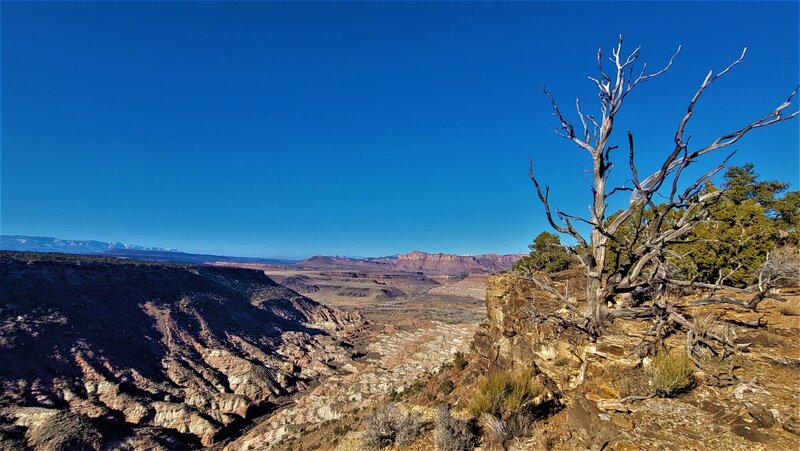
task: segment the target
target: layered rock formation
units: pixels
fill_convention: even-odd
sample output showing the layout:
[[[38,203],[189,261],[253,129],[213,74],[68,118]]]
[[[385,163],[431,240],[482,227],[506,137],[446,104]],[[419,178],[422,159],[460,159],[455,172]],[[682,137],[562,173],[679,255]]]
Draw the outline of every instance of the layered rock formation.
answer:
[[[413,251],[406,254],[400,254],[392,257],[357,259],[338,257],[331,257],[317,256],[297,263],[296,266],[301,268],[322,270],[341,269],[355,269],[368,270],[418,272],[429,274],[464,275],[472,273],[491,273],[511,269],[516,261],[524,255],[519,254],[497,255],[499,254],[466,255],[444,254],[440,253],[434,254],[418,251]]]
[[[259,271],[245,269],[148,263],[93,257],[3,252],[0,256],[0,342],[0,442],[14,446],[59,449],[56,442],[77,443],[76,447],[127,449],[205,446],[235,434],[250,419],[266,412],[320,376],[346,372],[353,350],[344,340],[363,323],[358,315],[328,308],[279,285]]]
[[[401,268],[441,274],[462,274],[480,272],[491,273],[510,269],[521,256],[515,254],[509,255],[485,254],[472,256],[468,255],[464,256],[460,255],[438,253],[434,254],[418,251],[414,251],[409,253],[396,256],[396,265]]]
[[[600,339],[593,341],[580,332],[551,322],[533,323],[531,308],[544,315],[561,308],[560,304],[529,281],[509,275],[491,276],[487,293],[487,318],[476,334],[473,345],[484,369],[501,370],[532,367],[546,384],[558,411],[539,423],[536,436],[516,443],[517,449],[532,449],[544,446],[554,449],[795,449],[800,447],[800,425],[797,418],[800,401],[797,396],[797,385],[800,378],[800,295],[790,291],[784,293],[789,302],[782,304],[771,300],[762,302],[757,313],[731,305],[695,306],[690,297],[674,301],[679,308],[696,321],[709,321],[709,326],[736,335],[738,343],[750,343],[747,352],[720,361],[710,357],[695,373],[696,386],[675,398],[648,397],[652,392],[648,376],[649,358],[636,351],[651,324],[643,321],[615,321]],[[682,349],[686,338],[680,334],[674,334],[665,341],[668,349]],[[562,291],[566,284],[555,282],[556,287]]]

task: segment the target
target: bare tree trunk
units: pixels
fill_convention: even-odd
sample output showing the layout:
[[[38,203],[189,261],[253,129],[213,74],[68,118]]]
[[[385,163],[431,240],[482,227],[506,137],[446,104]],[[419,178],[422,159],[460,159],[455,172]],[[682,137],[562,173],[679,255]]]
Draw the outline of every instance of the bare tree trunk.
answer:
[[[605,302],[602,298],[602,283],[601,276],[597,273],[590,272],[587,281],[587,308],[585,314],[586,319],[589,321],[589,329],[596,335],[600,335],[604,327],[604,318],[603,311],[605,306]]]
[[[597,335],[601,334],[604,327],[603,311],[606,303],[603,291],[603,273],[607,248],[607,237],[602,234],[598,228],[593,228],[591,236],[592,260],[587,272],[587,296],[588,302],[586,315],[589,321],[590,329]],[[593,178],[593,192],[594,196],[591,214],[591,221],[595,223],[604,221],[606,204],[605,199],[606,169],[603,157],[602,150],[606,148],[609,135],[611,131],[611,124],[606,125],[604,120],[604,126],[601,127],[599,143],[594,147],[601,150],[593,155],[594,165]]]

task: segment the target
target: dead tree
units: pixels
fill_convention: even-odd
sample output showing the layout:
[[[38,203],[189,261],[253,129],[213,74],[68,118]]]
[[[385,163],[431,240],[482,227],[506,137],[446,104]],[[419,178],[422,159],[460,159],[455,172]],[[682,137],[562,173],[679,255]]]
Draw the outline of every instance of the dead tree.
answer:
[[[700,222],[708,217],[710,208],[720,195],[719,191],[704,191],[705,184],[724,167],[729,156],[720,164],[699,177],[687,183],[680,179],[686,168],[696,163],[705,155],[731,146],[752,130],[794,118],[799,112],[785,113],[798,89],[771,112],[734,131],[720,136],[704,146],[690,148],[690,137],[685,137],[685,130],[693,116],[695,105],[709,86],[743,61],[747,48],[735,61],[718,73],[710,71],[692,97],[674,135],[674,145],[661,164],[658,170],[644,177],[640,175],[635,162],[635,146],[633,132],[627,132],[627,168],[630,172],[630,181],[621,186],[608,187],[608,177],[614,165],[612,152],[620,147],[613,142],[615,120],[628,94],[639,85],[668,72],[680,50],[680,46],[662,69],[648,73],[646,63],[634,73],[634,66],[640,55],[639,47],[625,57],[622,53],[622,35],[611,53],[611,72],[606,70],[602,48],[597,53],[598,77],[588,77],[596,84],[600,103],[600,117],[583,113],[579,99],[575,103],[579,129],[564,115],[551,94],[545,90],[560,125],[555,132],[589,154],[592,162],[592,197],[588,216],[573,215],[552,208],[549,201],[549,187],[542,187],[534,174],[532,159],[529,173],[550,225],[556,231],[573,237],[577,242],[574,251],[579,258],[587,276],[587,306],[578,326],[598,336],[609,318],[650,318],[659,316],[680,325],[689,322],[665,305],[622,305],[618,300],[619,295],[627,293],[633,294],[659,286],[672,285],[718,289],[721,283],[703,287],[691,281],[681,281],[672,276],[666,264],[671,245],[679,242]],[[606,213],[610,197],[627,192],[630,197],[622,211],[612,216]],[[591,234],[587,238],[575,227],[579,223],[585,223]],[[609,249],[612,244],[617,251],[614,261],[608,260]],[[620,229],[627,226],[629,239],[620,238]],[[567,307],[575,307],[555,290]]]

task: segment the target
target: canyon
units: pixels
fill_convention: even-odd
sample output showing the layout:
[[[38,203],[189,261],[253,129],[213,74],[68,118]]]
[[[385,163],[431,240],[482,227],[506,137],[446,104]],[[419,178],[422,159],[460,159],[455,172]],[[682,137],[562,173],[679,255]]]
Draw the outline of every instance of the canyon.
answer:
[[[799,403],[796,390],[800,364],[800,290],[790,287],[779,289],[785,301],[764,300],[756,311],[732,304],[702,305],[691,292],[671,300],[675,308],[746,345],[747,350],[722,359],[710,357],[694,370],[692,389],[673,398],[654,396],[647,376],[652,360],[643,349],[650,322],[616,319],[598,339],[555,322],[532,322],[531,312],[545,316],[560,311],[564,305],[530,279],[504,271],[489,275],[487,267],[465,274],[462,266],[442,266],[440,257],[406,270],[327,257],[290,265],[219,262],[208,266],[93,256],[5,252],[0,253],[0,442],[3,450],[133,450],[212,449],[217,451],[362,449],[365,422],[371,412],[390,405],[420,417],[424,428],[407,450],[435,449],[433,426],[437,405],[447,403],[458,418],[467,418],[477,382],[487,374],[531,370],[544,390],[528,407],[535,420],[528,432],[502,444],[507,449],[584,449],[695,448],[700,443],[719,449],[793,449],[800,446]],[[585,280],[579,270],[536,276],[560,292],[583,293]],[[673,333],[662,344],[669,349],[682,349],[685,339]],[[483,437],[476,444],[482,449],[496,448]],[[486,428],[478,417],[473,427]]]
[[[227,450],[261,448],[270,442],[282,450],[304,431],[351,416],[360,410],[383,403],[388,396],[438,368],[457,352],[466,352],[479,322],[485,317],[483,299],[488,273],[499,265],[506,269],[514,262],[494,256],[477,258],[415,253],[399,258],[359,260],[318,257],[294,264],[219,262],[209,266],[98,256],[3,251],[0,255],[0,381],[0,441],[5,449],[180,449],[209,447]]]
[[[321,377],[350,371],[355,347],[346,340],[365,325],[360,315],[329,308],[279,285],[257,270],[144,262],[99,257],[3,252],[0,256],[0,386],[0,441],[5,449],[151,449],[209,446],[235,434],[250,420],[271,411]]]
[[[693,385],[675,397],[664,397],[654,394],[650,376],[654,358],[642,352],[650,322],[616,319],[597,340],[578,330],[553,322],[531,321],[531,310],[545,316],[563,308],[563,303],[529,279],[510,274],[489,275],[485,301],[485,317],[470,340],[470,349],[459,365],[456,360],[425,374],[397,395],[386,398],[382,404],[416,416],[429,428],[423,428],[411,443],[391,449],[428,450],[438,447],[434,427],[437,407],[445,402],[457,418],[462,418],[483,431],[475,449],[540,450],[733,449],[796,449],[800,444],[799,401],[796,382],[800,379],[800,290],[792,287],[779,290],[785,301],[765,300],[757,311],[730,304],[698,304],[694,295],[673,299],[675,306],[700,321],[707,321],[709,331],[723,330],[748,347],[746,351],[722,358],[707,355],[693,371]],[[527,417],[515,426],[525,432],[500,442],[492,440],[490,429],[484,419],[471,417],[471,404],[482,374],[514,373],[529,370],[543,391],[526,406]],[[286,449],[362,450],[367,413],[357,412],[317,427],[336,441],[333,445],[321,443],[310,435],[296,437]],[[539,278],[557,289],[581,285],[580,272],[568,271],[549,277],[540,273]],[[674,333],[665,340],[666,349],[682,350],[686,339]]]

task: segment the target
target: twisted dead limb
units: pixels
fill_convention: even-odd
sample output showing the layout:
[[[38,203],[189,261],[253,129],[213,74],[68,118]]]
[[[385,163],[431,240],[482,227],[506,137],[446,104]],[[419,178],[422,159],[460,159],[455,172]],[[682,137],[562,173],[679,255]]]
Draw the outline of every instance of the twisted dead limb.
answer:
[[[744,309],[755,310],[760,302],[766,299],[771,299],[781,302],[786,302],[785,298],[773,292],[776,280],[768,281],[762,281],[757,284],[742,288],[728,286],[721,283],[710,284],[674,279],[658,279],[657,282],[683,287],[698,288],[711,291],[712,295],[708,297],[694,301],[693,305],[728,304],[733,305]],[[720,290],[725,290],[737,293],[753,295],[750,301],[744,302],[724,295],[718,296],[714,296],[715,292]]]

